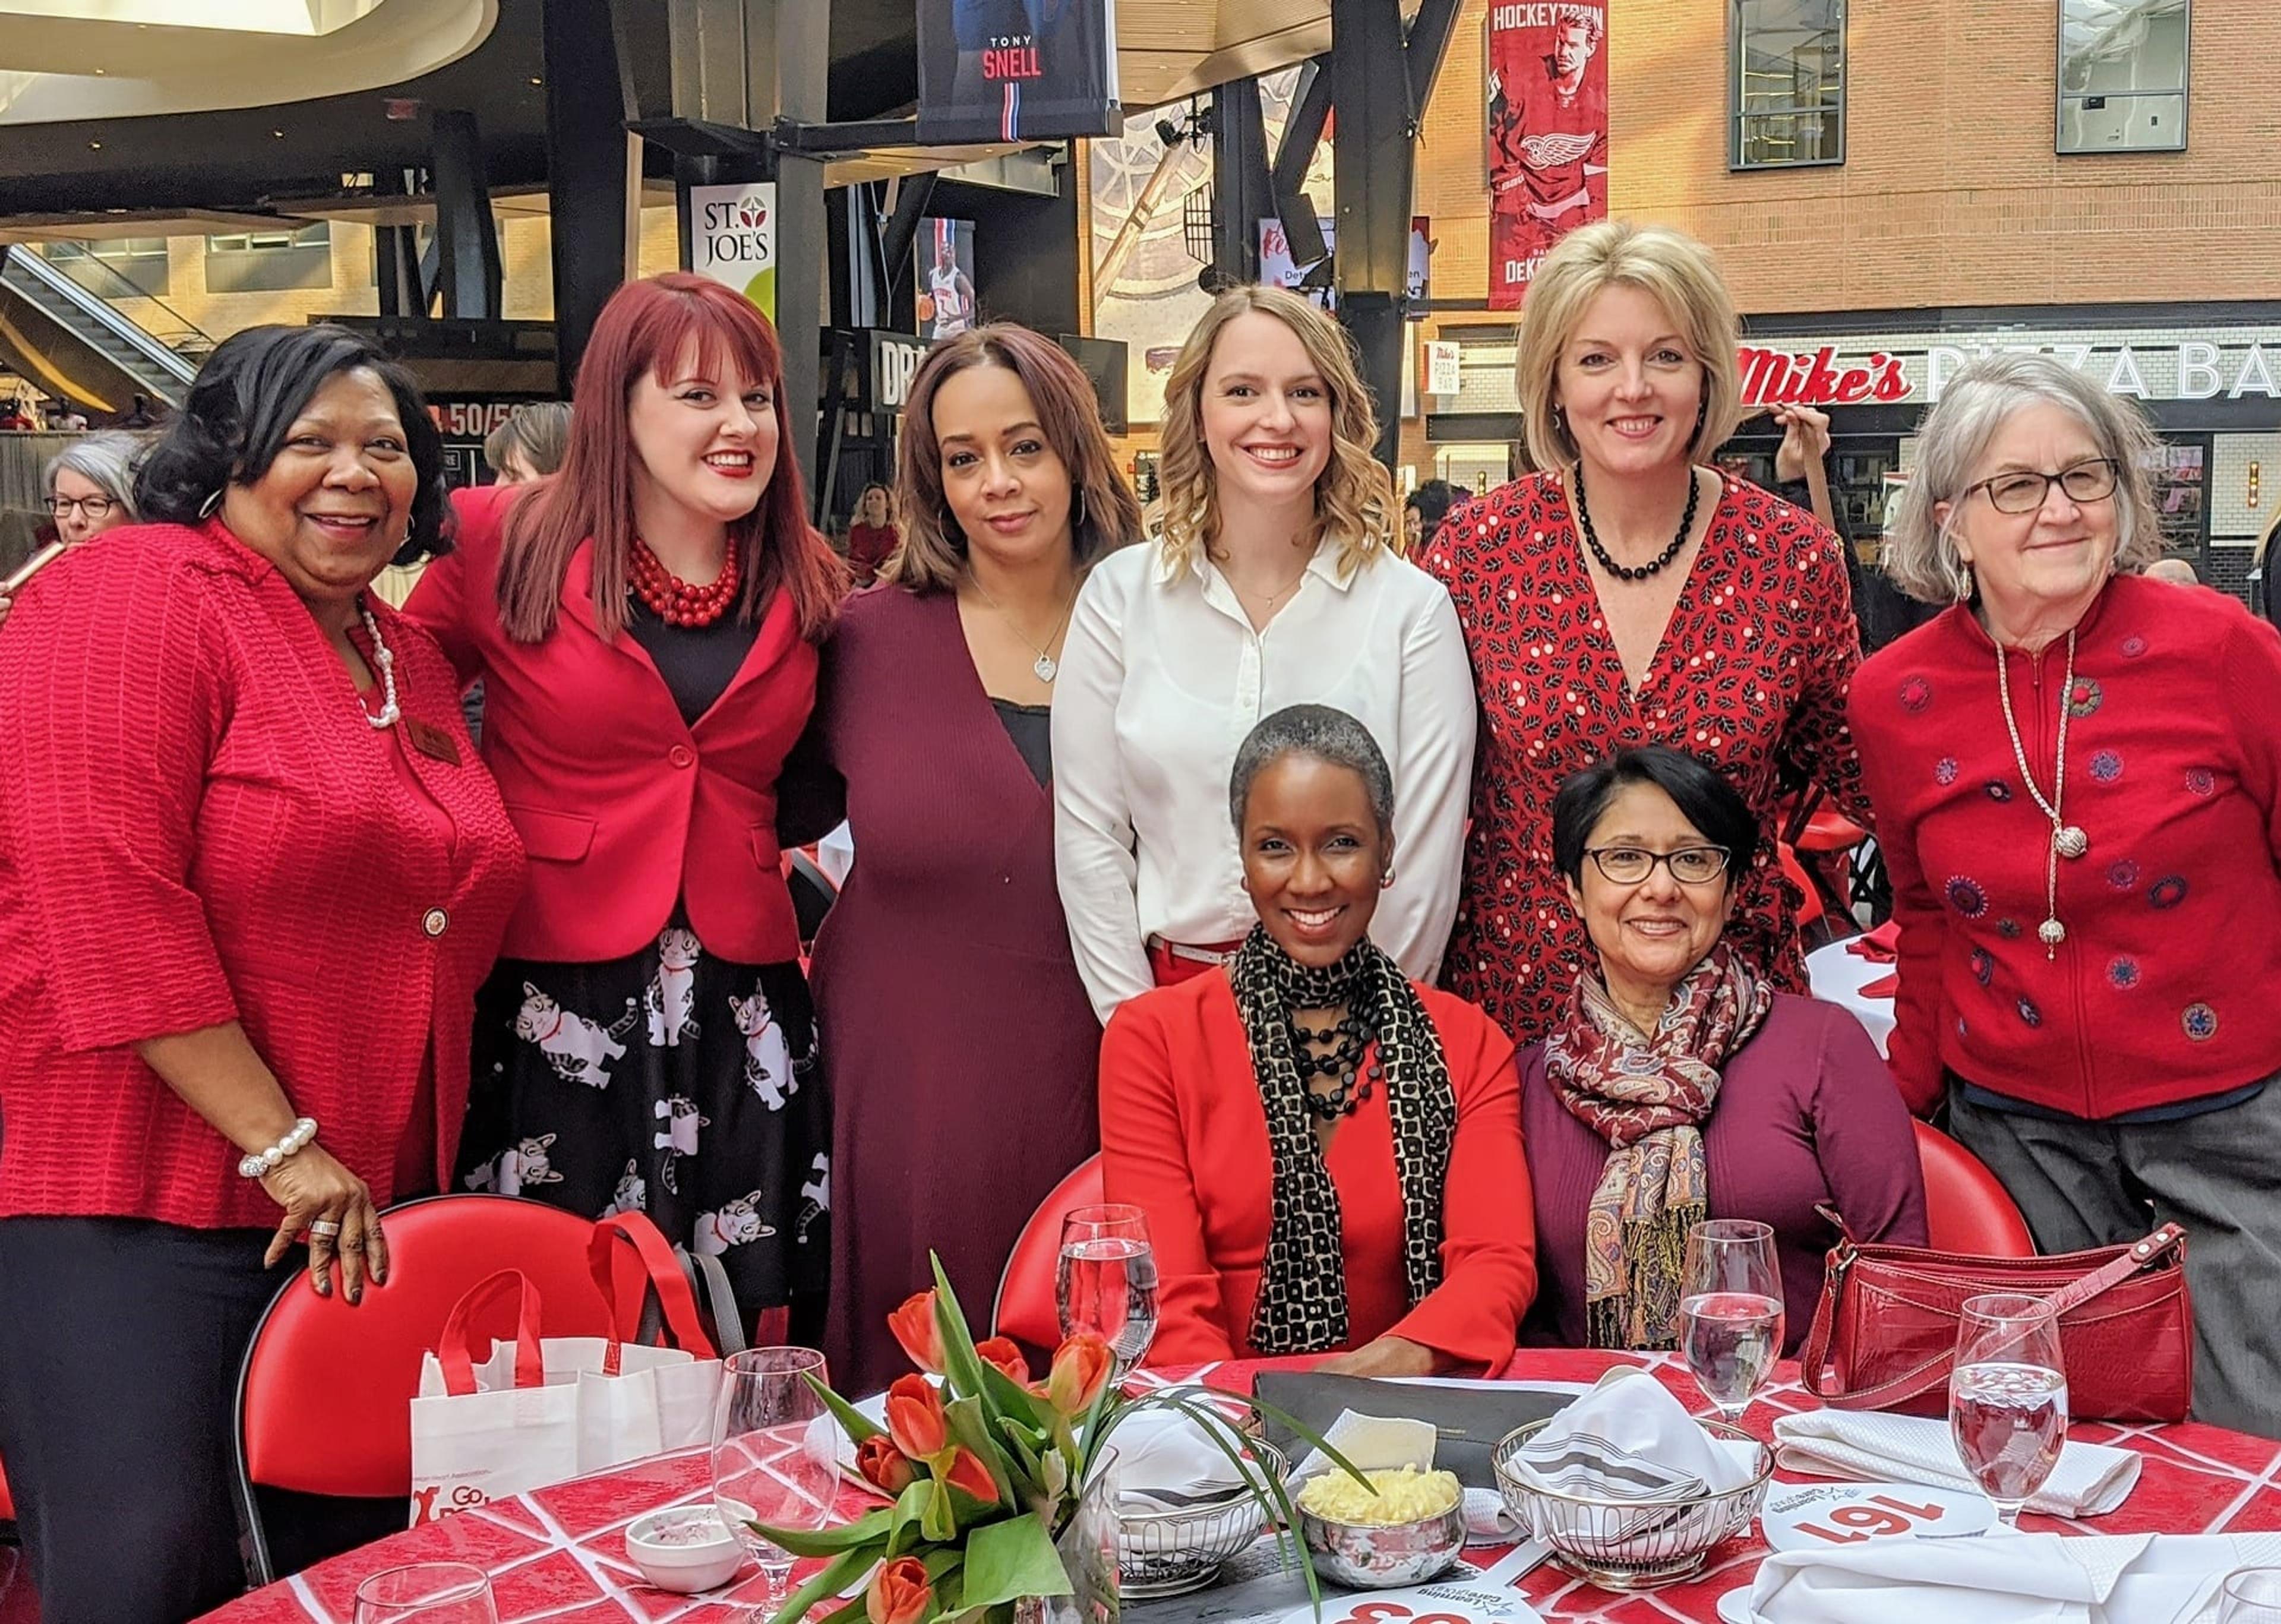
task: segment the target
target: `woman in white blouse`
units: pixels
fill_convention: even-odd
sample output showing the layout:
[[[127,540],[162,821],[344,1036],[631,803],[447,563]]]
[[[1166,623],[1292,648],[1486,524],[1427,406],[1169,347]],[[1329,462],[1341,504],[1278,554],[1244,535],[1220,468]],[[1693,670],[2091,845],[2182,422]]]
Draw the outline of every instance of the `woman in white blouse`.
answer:
[[[1079,596],[1063,654],[1052,719],[1057,877],[1079,967],[1101,1018],[1149,986],[1201,972],[1229,956],[1255,921],[1225,802],[1235,750],[1259,718],[1295,702],[1333,705],[1364,721],[1396,770],[1396,850],[1371,934],[1414,978],[1432,980],[1454,918],[1477,716],[1472,675],[1448,592],[1395,552],[1399,511],[1387,471],[1373,459],[1374,416],[1341,328],[1307,301],[1281,290],[1246,286],[1223,293],[1189,336],[1167,383],[1158,537],[1096,563]]]

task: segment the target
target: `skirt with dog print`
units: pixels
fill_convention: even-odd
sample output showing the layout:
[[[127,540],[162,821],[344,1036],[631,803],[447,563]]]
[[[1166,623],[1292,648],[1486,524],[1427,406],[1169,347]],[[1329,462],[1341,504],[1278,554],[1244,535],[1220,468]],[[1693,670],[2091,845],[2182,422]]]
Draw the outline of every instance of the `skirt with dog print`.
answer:
[[[459,1160],[458,1187],[532,1197],[591,1217],[640,1210],[676,1242],[723,1261],[749,1333],[762,1311],[789,1306],[791,1340],[811,1343],[819,1330],[828,1275],[830,1112],[816,1065],[816,1036],[808,986],[797,963],[753,966],[727,963],[702,951],[693,932],[677,921],[643,952],[603,964],[501,960],[476,999],[471,1097]]]

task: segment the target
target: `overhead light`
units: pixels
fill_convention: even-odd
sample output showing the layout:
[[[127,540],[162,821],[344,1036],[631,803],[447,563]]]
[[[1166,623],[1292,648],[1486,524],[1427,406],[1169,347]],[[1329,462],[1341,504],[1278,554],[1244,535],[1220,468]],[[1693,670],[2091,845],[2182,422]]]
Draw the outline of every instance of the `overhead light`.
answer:
[[[530,77],[528,81],[530,86],[537,87],[542,86],[544,81],[542,77],[535,75]]]
[[[96,67],[91,70],[94,76],[106,76],[108,71],[100,67]]]
[[[89,143],[89,150],[98,151],[103,150],[103,143],[98,140],[91,140]]]
[[[285,131],[281,128],[274,128],[272,132],[273,138],[282,139],[285,135]]]

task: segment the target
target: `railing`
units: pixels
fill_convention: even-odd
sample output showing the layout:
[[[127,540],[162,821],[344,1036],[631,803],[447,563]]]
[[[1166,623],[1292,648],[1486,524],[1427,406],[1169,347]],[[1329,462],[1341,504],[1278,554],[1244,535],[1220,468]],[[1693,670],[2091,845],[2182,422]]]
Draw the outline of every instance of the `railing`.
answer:
[[[176,405],[197,374],[197,365],[36,253],[8,251],[0,261],[0,280],[32,283],[38,293],[68,306],[76,316],[91,324],[143,364],[148,375],[141,379],[153,393]]]
[[[168,348],[197,363],[213,349],[216,341],[172,305],[99,255],[89,252],[60,262],[40,256],[50,267],[114,307],[131,302],[139,306],[129,318]]]

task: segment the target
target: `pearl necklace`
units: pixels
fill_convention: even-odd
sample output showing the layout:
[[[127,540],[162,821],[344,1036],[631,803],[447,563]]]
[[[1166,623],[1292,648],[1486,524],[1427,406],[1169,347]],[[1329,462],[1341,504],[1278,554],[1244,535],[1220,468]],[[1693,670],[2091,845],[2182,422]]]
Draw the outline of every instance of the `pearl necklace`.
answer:
[[[360,598],[359,609],[374,648],[374,660],[383,688],[383,704],[377,714],[364,709],[361,695],[359,703],[367,721],[376,730],[387,730],[399,720],[401,714],[392,668],[394,656],[383,640],[378,623],[367,604]]]
[[[2089,838],[2080,827],[2065,824],[2061,812],[2064,792],[2064,762],[2074,684],[2073,673],[2076,639],[2075,630],[2068,633],[2065,673],[2059,694],[2060,708],[2053,788],[2047,800],[2030,769],[2008,690],[2007,661],[2001,645],[1997,647],[1999,694],[2015,762],[2030,797],[2050,821],[2053,834],[2046,854],[2046,916],[2037,934],[2046,947],[2047,961],[2055,958],[2056,947],[2066,940],[2066,929],[2056,916],[2056,878],[2059,858],[2079,859],[2089,851]]]

